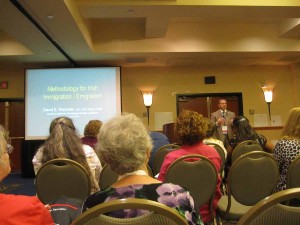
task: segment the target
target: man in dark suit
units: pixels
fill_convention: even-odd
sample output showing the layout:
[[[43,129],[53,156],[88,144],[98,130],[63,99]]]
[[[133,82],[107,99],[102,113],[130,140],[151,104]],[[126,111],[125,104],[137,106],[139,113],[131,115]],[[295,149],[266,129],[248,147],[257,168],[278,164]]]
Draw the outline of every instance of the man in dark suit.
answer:
[[[216,123],[218,134],[217,133],[217,138],[223,142],[225,147],[228,145],[229,141],[233,136],[233,132],[231,127],[232,121],[235,117],[235,113],[228,110],[227,109],[227,100],[222,98],[220,98],[218,104],[219,110],[216,111],[211,114],[211,117],[212,121]]]

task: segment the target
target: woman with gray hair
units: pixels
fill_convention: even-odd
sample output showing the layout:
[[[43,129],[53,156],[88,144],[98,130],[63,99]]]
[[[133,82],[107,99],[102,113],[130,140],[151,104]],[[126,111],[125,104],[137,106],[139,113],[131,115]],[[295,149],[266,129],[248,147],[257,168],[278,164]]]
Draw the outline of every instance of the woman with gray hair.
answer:
[[[7,194],[0,194],[0,218],[1,224],[10,225],[21,224],[34,225],[38,224],[49,225],[54,225],[53,220],[49,211],[40,201],[36,196],[27,196]],[[4,128],[0,124],[0,182],[9,174],[11,170],[9,156],[13,149],[9,142],[8,134]]]
[[[129,198],[141,198],[159,202],[175,209],[192,225],[197,224],[204,224],[194,209],[194,202],[188,191],[181,186],[169,183],[162,183],[147,174],[147,165],[152,147],[151,139],[147,130],[140,119],[133,114],[123,114],[112,119],[103,125],[100,130],[98,137],[98,144],[96,150],[101,160],[110,167],[113,171],[119,175],[118,180],[110,187],[99,192],[95,193],[87,198],[83,207],[83,211],[93,207],[104,202],[116,199]],[[124,210],[111,212],[109,216],[121,218],[144,215],[142,214],[147,213],[143,210]]]

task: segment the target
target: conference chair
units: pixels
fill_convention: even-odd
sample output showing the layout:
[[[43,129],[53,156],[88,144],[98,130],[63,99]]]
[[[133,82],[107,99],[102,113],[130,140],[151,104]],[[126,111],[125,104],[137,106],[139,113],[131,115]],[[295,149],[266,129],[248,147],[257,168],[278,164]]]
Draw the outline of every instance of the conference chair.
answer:
[[[288,168],[287,175],[287,188],[291,188],[300,187],[300,178],[299,174],[300,168],[300,155],[295,158],[294,159]]]
[[[278,164],[274,157],[267,153],[262,151],[255,151],[244,154],[234,161],[229,171],[227,179],[227,195],[222,196],[218,203],[217,210],[218,216],[224,220],[237,221],[255,204],[264,198],[270,195],[274,192],[278,180],[279,174]]]
[[[153,174],[156,175],[159,173],[165,157],[168,153],[172,151],[180,148],[180,146],[176,144],[168,144],[159,148],[156,152],[153,159]]]
[[[300,198],[300,188],[293,188],[282,191],[278,192],[262,200],[255,205],[238,221],[237,225],[264,225],[268,224],[275,225],[298,225],[300,221],[300,207],[294,207],[281,204],[280,203],[289,201],[290,199]]]
[[[242,155],[249,152],[256,151],[263,151],[263,149],[259,144],[257,141],[251,140],[248,140],[241,142],[233,149],[232,156],[232,163],[238,158]]]
[[[220,174],[222,174],[224,169],[224,167],[226,160],[225,152],[224,151],[218,144],[209,142],[205,142],[205,144],[210,146],[214,147],[219,154],[221,159],[221,167]]]
[[[105,164],[102,169],[100,173],[99,183],[100,189],[101,190],[103,190],[107,188],[117,181],[119,176],[118,175],[118,174],[111,170],[111,168],[107,165]],[[153,174],[151,169],[149,165],[147,163],[148,175],[153,177]]]
[[[205,144],[210,146],[214,147],[219,154],[221,159],[221,165],[219,173],[220,173],[220,176],[222,180],[221,185],[220,183],[221,192],[224,193],[226,189],[226,183],[224,177],[225,179],[225,172],[224,172],[226,160],[225,152],[224,151],[218,144],[209,142],[205,142]]]
[[[127,199],[121,199],[108,201],[98,205],[86,211],[73,221],[72,225],[99,225],[97,224],[106,225],[125,225],[123,224],[132,225],[152,225],[156,224],[167,225],[189,225],[185,218],[180,215],[176,210],[158,202],[153,201],[145,199],[129,198]],[[150,211],[147,214],[140,216],[132,218],[114,218],[103,214],[117,210],[121,210],[123,209],[141,209]]]
[[[194,154],[190,154],[181,157],[175,160],[169,167],[166,172],[165,178],[165,182],[168,182],[180,185],[180,186],[185,187],[189,190],[194,200],[195,204],[195,209],[199,209],[203,204],[209,203],[210,210],[213,222],[214,216],[213,201],[218,182],[218,173],[216,169],[214,164],[207,158],[201,155]]]
[[[35,182],[37,197],[45,204],[58,199],[62,196],[66,196],[71,198],[75,198],[83,200],[90,194],[91,189],[91,185],[90,181],[89,176],[84,167],[80,164],[72,160],[63,158],[57,158],[49,161],[42,165],[38,172],[37,171]]]

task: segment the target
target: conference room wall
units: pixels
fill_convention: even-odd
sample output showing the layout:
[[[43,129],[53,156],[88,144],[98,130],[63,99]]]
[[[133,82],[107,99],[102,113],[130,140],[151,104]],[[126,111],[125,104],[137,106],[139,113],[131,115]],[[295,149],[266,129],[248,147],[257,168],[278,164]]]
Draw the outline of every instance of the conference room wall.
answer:
[[[155,112],[173,112],[173,119],[177,117],[176,106],[176,94],[207,93],[220,93],[241,92],[243,95],[243,103],[244,115],[249,118],[250,122],[254,124],[254,115],[249,113],[250,108],[254,110],[255,114],[267,114],[268,110],[261,87],[265,85],[274,87],[274,97],[271,106],[271,114],[281,116],[281,123],[284,124],[290,108],[300,105],[298,88],[300,85],[299,73],[300,71],[299,67],[281,66],[221,66],[219,67],[163,67],[135,68],[128,67],[122,69],[122,95],[123,111],[132,112],[144,119],[145,124],[147,124],[147,118],[142,116],[146,109],[143,103],[140,91],[149,90],[154,90],[153,104],[150,109],[150,121],[149,130],[155,130]],[[259,132],[267,135],[270,134],[270,139],[275,140],[279,138],[281,130],[263,131]],[[216,76],[216,84],[204,84],[204,76]]]
[[[155,112],[173,112],[173,119],[177,117],[176,106],[176,94],[195,93],[220,93],[239,92],[243,93],[243,98],[244,114],[250,121],[253,125],[254,119],[254,115],[249,114],[249,109],[254,109],[255,114],[267,114],[267,107],[260,87],[264,85],[274,86],[274,99],[271,105],[271,109],[272,115],[279,115],[282,119],[282,125],[285,121],[290,108],[300,105],[300,93],[299,89],[300,83],[300,66],[221,66],[217,67],[132,67],[122,68],[122,110],[128,112],[134,113],[143,119],[147,126],[147,118],[142,115],[146,111],[140,91],[145,90],[154,90],[153,104],[150,109],[150,119],[149,130],[155,130]],[[24,98],[24,69],[21,67],[0,67],[0,81],[7,80],[9,83],[8,89],[0,89],[0,94],[1,98]],[[204,84],[204,76],[216,76],[216,84]]]
[[[6,89],[0,89],[0,97],[1,99],[14,98],[24,98],[24,77],[25,77],[24,73],[24,69],[20,65],[19,67],[13,66],[12,67],[8,66],[0,66],[0,81],[8,81],[8,88]]]

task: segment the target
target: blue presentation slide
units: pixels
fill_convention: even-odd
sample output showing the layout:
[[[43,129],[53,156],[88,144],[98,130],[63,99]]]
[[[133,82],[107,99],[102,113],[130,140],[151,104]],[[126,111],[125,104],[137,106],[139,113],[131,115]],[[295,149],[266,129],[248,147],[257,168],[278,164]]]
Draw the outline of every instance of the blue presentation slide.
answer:
[[[104,68],[88,68],[54,69],[30,69],[26,70],[25,105],[25,139],[30,140],[45,139],[49,134],[49,127],[52,120],[58,117],[65,116],[72,119],[77,129],[79,135],[83,135],[83,131],[85,126],[89,120],[97,119],[105,122],[112,117],[121,113],[120,69],[119,67],[106,67]]]

